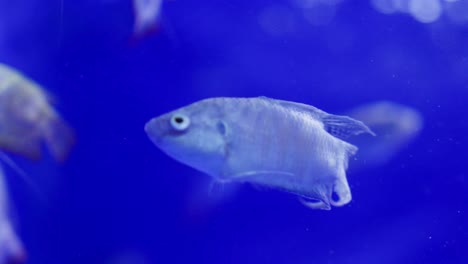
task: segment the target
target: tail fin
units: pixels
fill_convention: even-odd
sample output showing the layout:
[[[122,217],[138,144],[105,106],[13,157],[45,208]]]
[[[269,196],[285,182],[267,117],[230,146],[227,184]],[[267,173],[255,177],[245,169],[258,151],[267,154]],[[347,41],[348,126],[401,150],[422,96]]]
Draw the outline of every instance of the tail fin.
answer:
[[[44,138],[47,146],[53,157],[58,161],[65,161],[71,149],[75,143],[75,136],[73,130],[58,116],[56,116],[51,118],[44,128]]]

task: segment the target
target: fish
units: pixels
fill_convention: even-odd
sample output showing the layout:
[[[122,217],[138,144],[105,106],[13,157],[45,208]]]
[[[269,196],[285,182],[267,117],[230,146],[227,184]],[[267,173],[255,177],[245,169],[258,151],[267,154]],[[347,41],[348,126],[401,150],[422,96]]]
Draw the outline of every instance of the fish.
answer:
[[[42,157],[42,146],[45,144],[54,158],[60,162],[66,159],[75,141],[74,132],[51,105],[51,98],[41,86],[25,76],[17,70],[7,65],[0,63],[0,150],[24,156],[25,157],[36,160]]]
[[[280,190],[297,195],[302,203],[313,209],[331,210],[331,206],[342,206],[349,203],[352,198],[346,175],[349,158],[357,152],[357,147],[345,141],[348,137],[365,133],[375,135],[363,122],[348,117],[330,114],[310,105],[265,97],[242,98],[220,97],[205,99],[150,119],[145,125],[144,129],[152,143],[172,158],[210,176],[217,182],[226,183],[230,182],[249,183],[259,186]]]
[[[157,23],[161,10],[162,0],[133,0],[133,7],[135,20],[134,21],[134,26],[133,31],[135,36],[141,36],[146,34],[152,31],[156,28]]]
[[[424,123],[424,118],[421,112],[417,109],[411,106],[388,100],[381,100],[365,103],[342,112],[347,116],[364,122],[371,130],[377,134],[377,137],[365,136],[352,137],[349,141],[353,144],[359,146],[359,151],[353,160],[353,165],[349,168],[348,173],[365,175],[367,170],[383,166],[396,157],[416,140],[423,129]],[[203,217],[210,212],[217,206],[233,196],[239,191],[240,185],[229,185],[229,189],[223,187],[223,192],[221,193],[207,195],[205,192],[195,189],[188,199],[189,203],[189,207],[188,211],[197,217]],[[198,185],[207,184],[203,182]]]
[[[382,166],[388,162],[404,149],[408,147],[420,134],[423,128],[424,123],[424,119],[420,111],[412,107],[395,102],[385,100],[372,102],[358,106],[346,112],[346,115],[364,122],[374,131],[380,136],[373,138],[367,138],[358,137],[353,139],[351,143],[359,144],[360,148],[358,159],[353,169],[363,169]]]
[[[10,207],[10,203],[6,184],[5,179],[5,175],[2,167],[0,164],[0,264],[15,263],[24,263],[26,259],[26,252],[24,248],[23,244],[21,240],[15,231],[13,224],[11,220]]]

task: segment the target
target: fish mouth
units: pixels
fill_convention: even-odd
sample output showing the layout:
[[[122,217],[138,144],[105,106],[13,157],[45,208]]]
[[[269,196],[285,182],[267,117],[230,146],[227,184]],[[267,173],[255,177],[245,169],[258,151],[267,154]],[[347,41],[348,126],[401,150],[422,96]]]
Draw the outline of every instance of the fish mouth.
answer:
[[[152,122],[153,124],[153,119],[151,119],[151,120],[145,123],[144,128],[145,133],[148,134],[150,133],[152,126],[153,128]]]
[[[145,124],[144,129],[145,132],[149,138],[155,145],[159,145],[161,143],[162,139],[158,129],[157,122],[156,118],[154,118],[150,120]]]

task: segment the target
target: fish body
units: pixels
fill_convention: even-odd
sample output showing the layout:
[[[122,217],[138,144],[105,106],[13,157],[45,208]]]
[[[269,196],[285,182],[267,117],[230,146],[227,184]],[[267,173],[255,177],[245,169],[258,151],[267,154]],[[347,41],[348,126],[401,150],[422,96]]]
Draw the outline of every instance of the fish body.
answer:
[[[42,143],[45,142],[54,157],[59,160],[65,159],[74,141],[74,137],[72,131],[51,105],[48,97],[45,91],[37,84],[30,80],[14,69],[4,64],[0,64],[0,150],[4,150],[35,159],[41,157],[41,151]]]
[[[372,133],[363,123],[344,116],[331,115],[312,106],[293,102],[272,99],[264,97],[256,98],[213,98],[200,101],[152,119],[145,126],[146,132],[155,145],[177,160],[208,174],[221,182],[246,182],[283,190],[301,196],[305,204],[312,208],[331,209],[330,205],[341,206],[351,201],[351,193],[345,176],[349,157],[356,153],[358,148],[340,139],[353,135],[363,133]]]

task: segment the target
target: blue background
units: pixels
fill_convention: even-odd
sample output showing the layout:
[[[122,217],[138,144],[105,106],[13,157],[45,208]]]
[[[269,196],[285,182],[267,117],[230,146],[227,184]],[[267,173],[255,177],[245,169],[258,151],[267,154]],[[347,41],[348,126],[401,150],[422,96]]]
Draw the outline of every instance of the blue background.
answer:
[[[141,39],[132,38],[133,15],[131,1],[0,1],[0,60],[20,70],[45,87],[55,96],[58,109],[76,130],[77,144],[68,162],[60,166],[46,160],[37,164],[15,157],[48,198],[43,200],[10,171],[8,178],[17,214],[18,229],[28,251],[30,263],[113,263],[116,254],[142,254],[148,263],[437,263],[468,263],[468,191],[467,169],[468,31],[465,25],[456,25],[443,18],[433,24],[423,24],[404,14],[387,15],[377,12],[367,1],[349,0],[337,5],[333,21],[323,25],[312,25],[301,16],[301,10],[287,1],[165,1],[156,33]],[[155,116],[203,98],[218,96],[255,96],[260,95],[308,103],[332,113],[341,112],[364,103],[385,99],[395,101],[418,109],[424,117],[424,128],[420,136],[387,164],[348,175],[354,200],[347,206],[326,211],[307,210],[290,195],[274,191],[257,190],[247,185],[241,186],[236,194],[199,212],[189,205],[194,188],[209,190],[207,177],[169,158],[153,146],[143,131],[144,123]],[[268,6],[279,6],[291,13],[294,30],[288,31],[289,24],[273,20],[273,27],[279,28],[278,34],[270,34],[259,24],[259,17]]]

